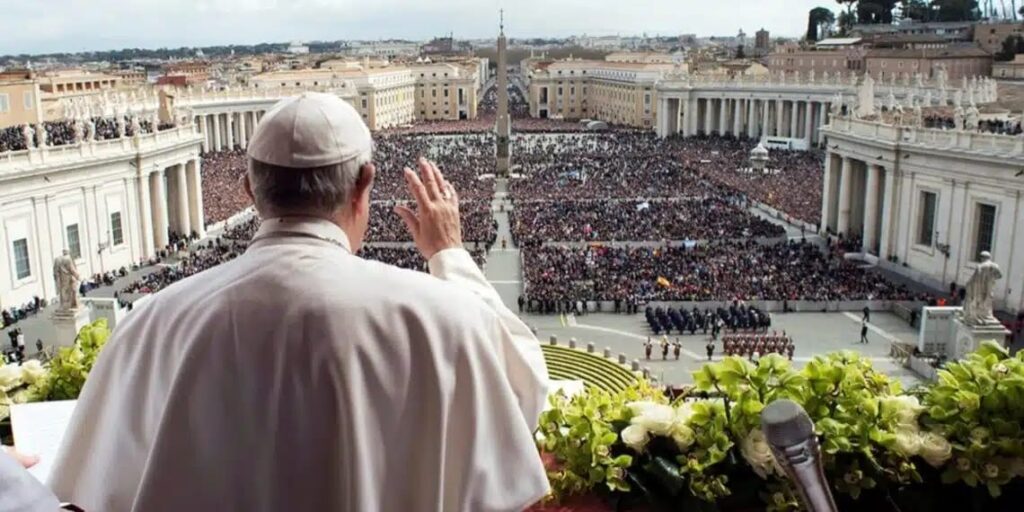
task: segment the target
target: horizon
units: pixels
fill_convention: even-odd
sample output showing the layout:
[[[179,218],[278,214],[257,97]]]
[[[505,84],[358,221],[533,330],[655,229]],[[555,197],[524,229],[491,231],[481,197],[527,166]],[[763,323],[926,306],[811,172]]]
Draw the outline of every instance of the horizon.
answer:
[[[506,2],[493,1],[481,4],[464,0],[452,0],[438,6],[403,0],[383,0],[359,11],[350,0],[300,0],[287,4],[273,0],[184,0],[180,2],[141,0],[128,5],[101,0],[84,5],[74,0],[55,0],[44,10],[33,4],[13,4],[0,20],[0,33],[7,35],[0,44],[0,55],[9,56],[91,53],[135,49],[148,50],[287,43],[293,41],[313,42],[403,40],[422,42],[452,33],[457,40],[477,40],[497,37],[499,12]],[[727,11],[708,9],[690,0],[674,6],[665,0],[640,0],[636,2],[608,2],[597,6],[572,0],[554,5],[536,0],[524,0],[505,10],[506,33],[510,39],[562,39],[573,36],[672,37],[691,33],[703,38],[736,35],[741,29],[750,37],[762,27],[776,37],[798,37],[805,30],[806,12],[819,5],[834,10],[835,3],[821,0],[734,0],[735,8]],[[801,16],[792,16],[796,8]]]

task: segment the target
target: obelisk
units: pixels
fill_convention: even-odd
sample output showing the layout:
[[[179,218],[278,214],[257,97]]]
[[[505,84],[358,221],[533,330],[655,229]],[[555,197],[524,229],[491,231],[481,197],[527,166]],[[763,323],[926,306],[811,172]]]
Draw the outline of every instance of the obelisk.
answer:
[[[496,85],[497,93],[496,142],[497,167],[496,172],[498,176],[507,176],[509,172],[510,160],[510,140],[511,124],[509,114],[507,63],[506,53],[507,49],[507,44],[503,29],[503,10],[500,10],[500,30],[497,45],[497,81]]]

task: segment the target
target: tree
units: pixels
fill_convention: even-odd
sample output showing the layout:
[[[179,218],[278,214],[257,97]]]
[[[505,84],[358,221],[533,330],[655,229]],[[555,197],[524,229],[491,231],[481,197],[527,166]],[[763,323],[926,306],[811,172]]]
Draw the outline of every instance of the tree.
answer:
[[[737,59],[744,59],[745,57],[745,51],[744,47],[741,43],[740,45],[737,45],[737,47],[735,57]]]
[[[823,7],[817,7],[809,11],[808,20],[808,25],[806,39],[811,42],[827,37],[830,28],[835,21],[835,17],[833,13],[830,9]]]
[[[854,6],[857,2],[857,0],[835,0],[838,4],[847,6],[845,12],[841,13],[838,19],[839,23],[840,31],[843,34],[847,34],[852,27],[852,25],[856,23],[856,17],[854,13]]]
[[[901,0],[900,4],[901,8],[901,15],[903,19],[911,19],[920,22],[932,21],[934,17],[933,7],[930,2],[923,0]]]
[[[865,24],[891,24],[893,20],[892,13],[896,6],[897,0],[861,0],[857,5],[857,13],[858,23]]]
[[[935,19],[938,21],[973,21],[978,19],[980,15],[979,6],[977,0],[932,0],[931,5],[936,11]]]

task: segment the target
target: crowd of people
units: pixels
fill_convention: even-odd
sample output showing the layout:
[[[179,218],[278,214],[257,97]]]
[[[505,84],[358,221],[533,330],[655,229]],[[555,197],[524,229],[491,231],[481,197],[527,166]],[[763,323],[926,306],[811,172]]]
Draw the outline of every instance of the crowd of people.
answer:
[[[692,247],[579,247],[543,246],[523,251],[526,298],[546,302],[556,302],[564,300],[691,301],[769,300],[798,301],[872,300],[877,299],[910,300],[923,298],[902,285],[897,285],[872,272],[865,271],[839,257],[822,253],[817,246],[802,240],[767,244],[746,240],[710,242]]]
[[[517,242],[524,245],[537,244],[546,241],[632,241],[655,240],[702,240],[784,236],[783,228],[751,214],[733,202],[730,198],[721,196],[706,196],[679,200],[624,200],[545,201],[519,202],[510,213],[512,234]]]
[[[0,329],[5,329],[42,311],[46,306],[46,300],[36,296],[32,300],[22,304],[8,307],[0,311]]]
[[[411,242],[412,240],[402,220],[393,210],[396,204],[406,204],[415,210],[415,204],[407,201],[396,202],[386,201],[372,202],[369,228],[367,234],[367,240],[373,242]],[[476,200],[474,201],[460,201],[460,218],[462,226],[462,237],[465,242],[482,243],[488,245],[493,244],[496,238],[497,226],[492,214],[490,201]]]
[[[66,119],[55,121],[44,121],[43,126],[46,133],[46,146],[61,146],[75,143],[75,120]],[[0,129],[0,153],[11,151],[19,151],[27,148],[23,124]],[[114,139],[119,137],[119,130],[116,118],[110,117],[94,117],[90,118],[95,128],[95,140],[102,140]],[[123,121],[126,136],[131,137],[136,133],[130,116],[124,116]],[[142,133],[153,133],[152,123],[149,119],[137,118]],[[30,134],[33,147],[39,147],[40,141],[33,124]],[[163,130],[169,126],[161,124],[158,129]]]
[[[690,310],[682,308],[645,307],[645,317],[649,327],[657,335],[663,333],[670,334],[674,328],[680,335],[688,333],[693,335],[700,331],[704,334],[710,333],[715,340],[723,329],[728,329],[735,333],[739,331],[766,332],[771,325],[771,318],[769,314],[754,306],[735,300],[725,307],[699,309],[695,306]]]
[[[784,332],[780,334],[774,331],[771,335],[763,334],[749,334],[725,335],[722,340],[724,356],[734,356],[749,357],[752,361],[767,354],[786,354],[791,361],[794,357],[795,345],[791,337]],[[713,347],[710,352],[713,353]]]
[[[1021,120],[1017,119],[983,119],[978,122],[978,131],[986,133],[992,133],[1006,135],[1019,135],[1024,133]],[[928,114],[923,117],[923,124],[925,128],[951,130],[956,128],[956,120],[951,113],[946,112],[942,113],[932,113]]]
[[[204,217],[207,224],[213,224],[226,220],[252,205],[251,200],[244,191],[242,181],[247,169],[246,153],[243,149],[237,149],[205,153],[202,157],[201,173]]]

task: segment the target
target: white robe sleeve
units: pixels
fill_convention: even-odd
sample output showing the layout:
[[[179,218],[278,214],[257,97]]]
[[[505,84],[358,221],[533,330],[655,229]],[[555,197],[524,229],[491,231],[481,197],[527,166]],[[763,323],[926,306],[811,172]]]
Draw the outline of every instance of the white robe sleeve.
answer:
[[[460,247],[440,251],[431,257],[428,263],[431,275],[476,293],[496,313],[501,324],[495,345],[501,348],[508,380],[517,397],[526,422],[532,428],[536,427],[547,398],[548,374],[539,342],[531,330],[518,316],[505,306],[497,292],[487,280],[468,252]]]

